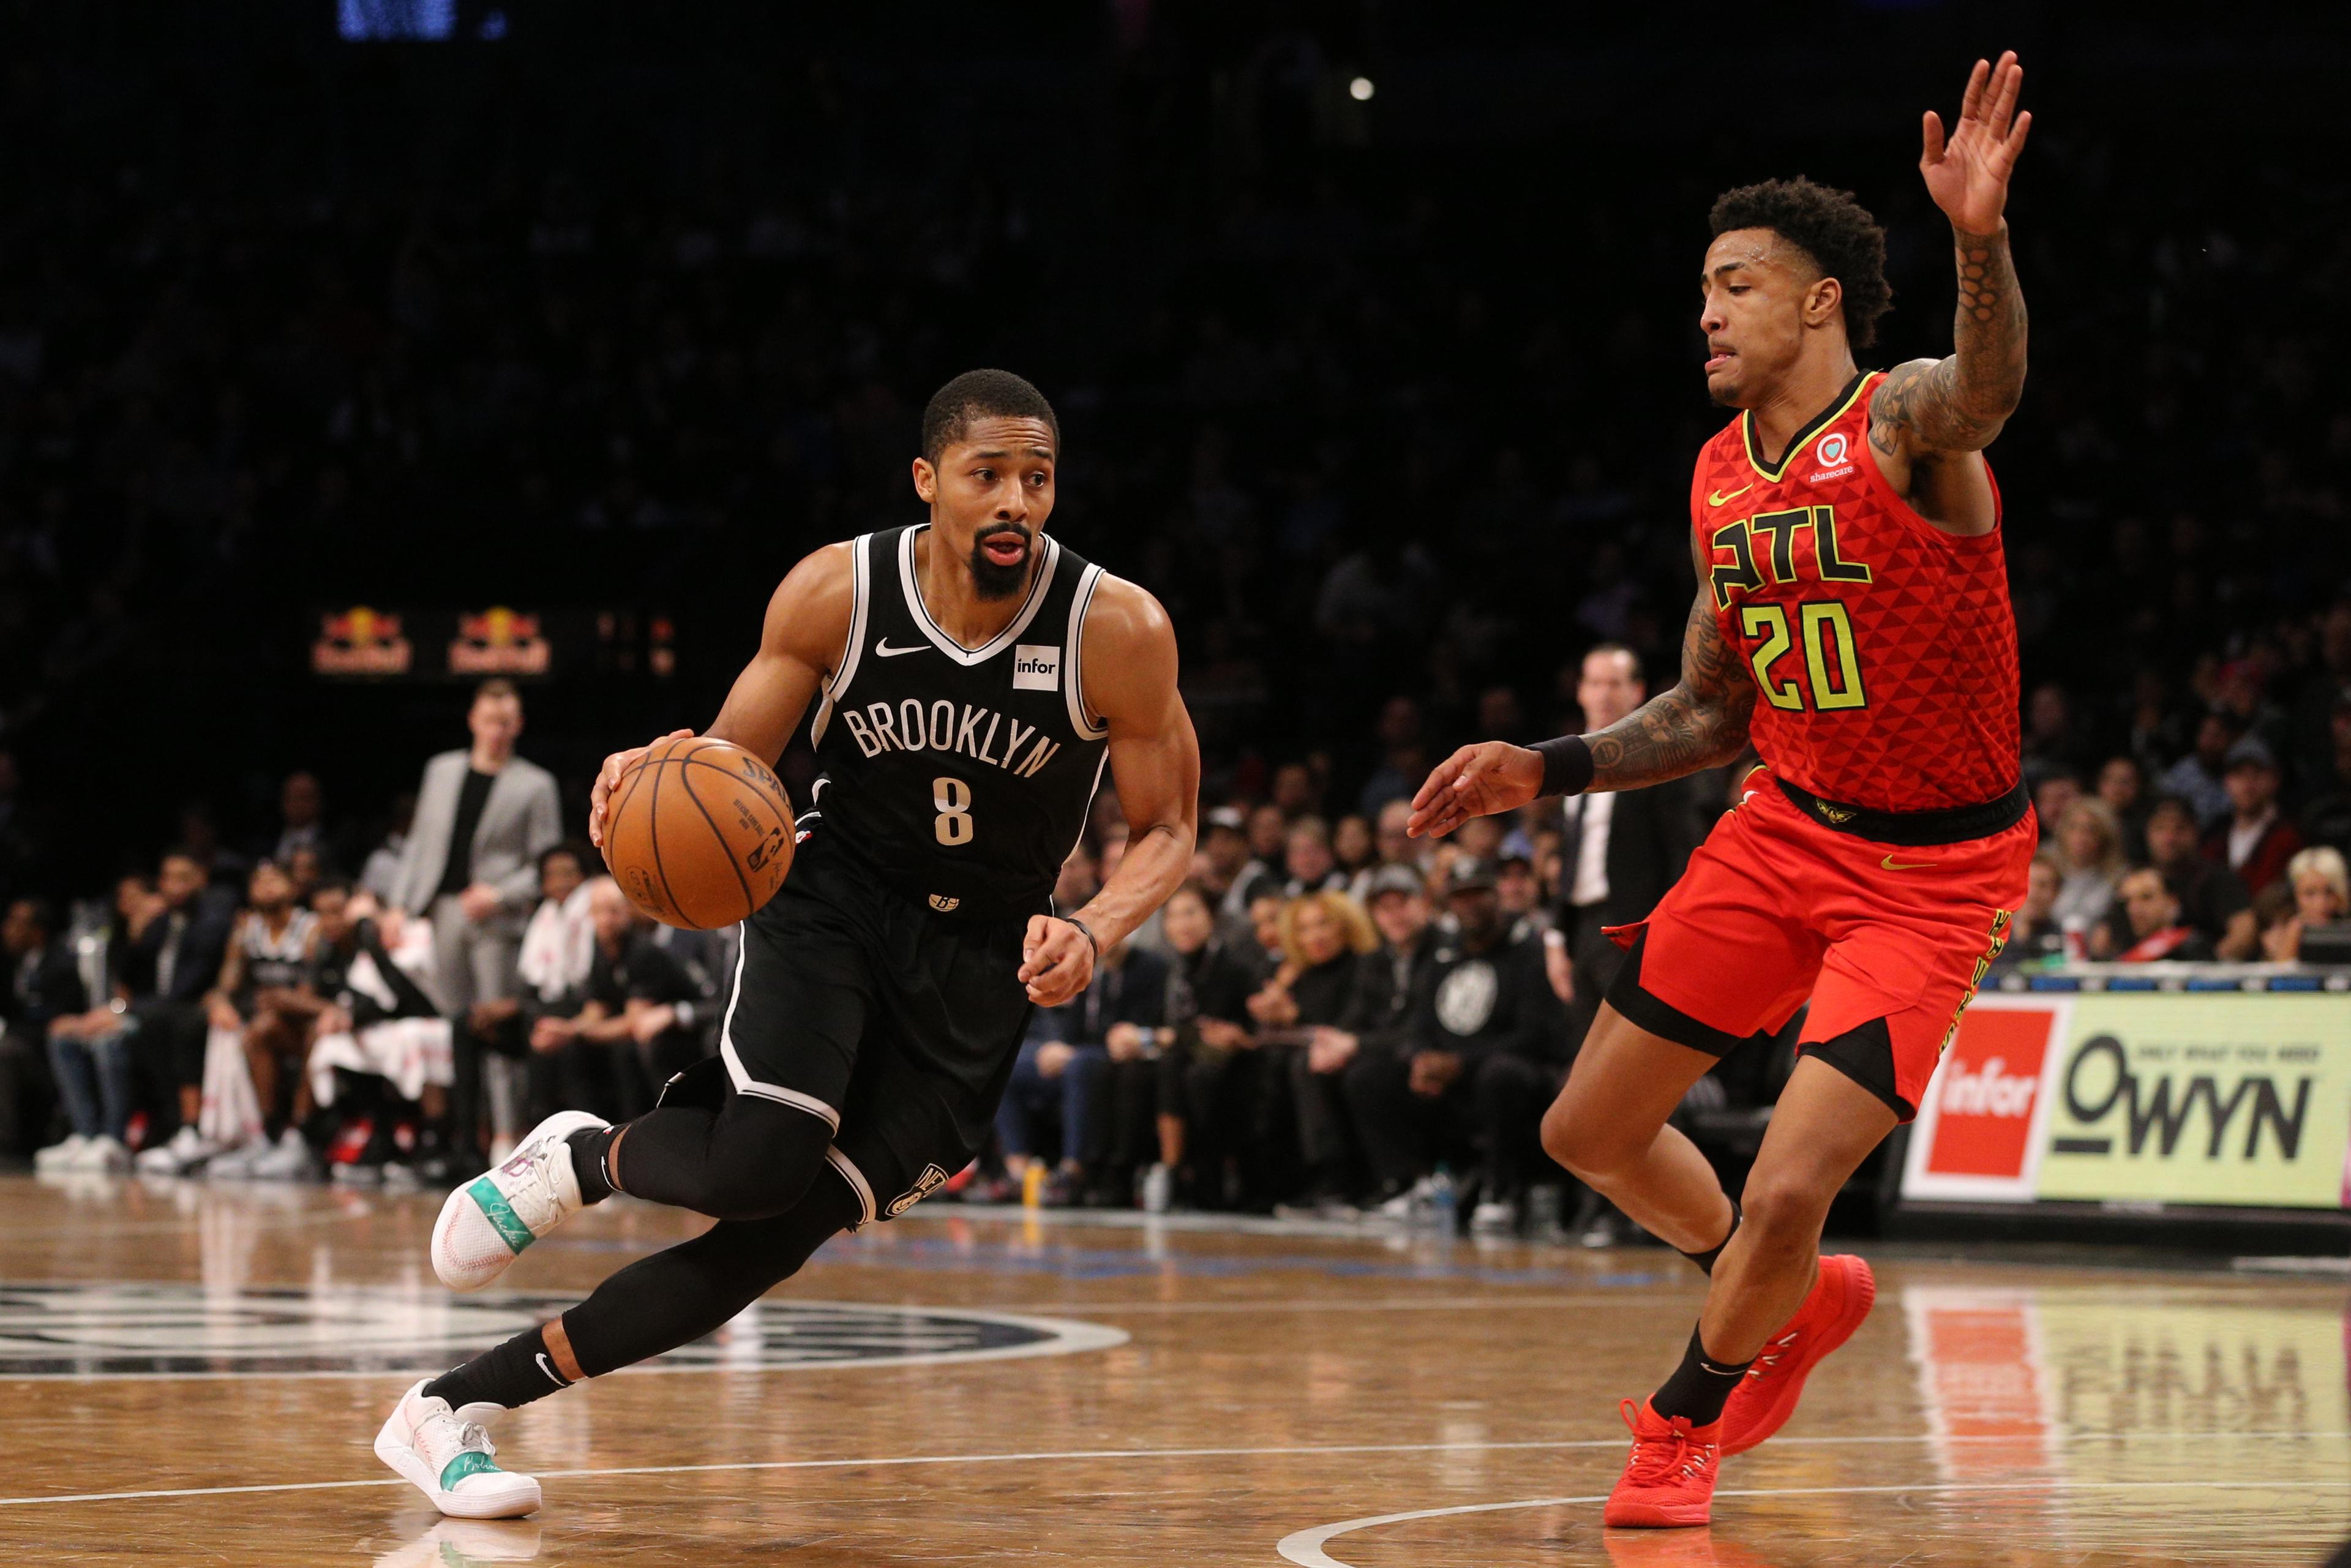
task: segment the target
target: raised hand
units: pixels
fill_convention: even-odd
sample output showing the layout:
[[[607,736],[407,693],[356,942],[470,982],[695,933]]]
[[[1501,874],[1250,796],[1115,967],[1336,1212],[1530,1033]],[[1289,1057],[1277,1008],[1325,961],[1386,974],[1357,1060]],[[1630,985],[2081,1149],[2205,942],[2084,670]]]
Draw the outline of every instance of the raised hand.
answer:
[[[2014,113],[2023,74],[2014,51],[2007,51],[1994,66],[1980,59],[1972,69],[1963,97],[1959,122],[1947,138],[1939,115],[1929,110],[1923,116],[1923,150],[1919,167],[1932,199],[1962,234],[1991,235],[2001,225],[2011,175],[2029,133],[2032,116]]]
[[[695,733],[690,729],[678,729],[646,745],[608,755],[591,789],[589,831],[591,843],[600,850],[604,847],[604,835],[611,794],[627,768],[662,741],[690,737]]]
[[[1532,750],[1502,742],[1484,742],[1462,747],[1437,768],[1414,797],[1407,831],[1413,837],[1437,837],[1449,832],[1471,818],[1512,810],[1536,798],[1543,777],[1542,758]]]

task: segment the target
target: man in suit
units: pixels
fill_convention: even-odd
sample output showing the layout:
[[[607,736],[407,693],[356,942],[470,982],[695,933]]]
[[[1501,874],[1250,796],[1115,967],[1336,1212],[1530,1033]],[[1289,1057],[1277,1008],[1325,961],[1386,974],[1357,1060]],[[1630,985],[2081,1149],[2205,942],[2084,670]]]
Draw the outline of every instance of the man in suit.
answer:
[[[1707,815],[1700,803],[1714,797],[1713,774],[1705,773],[1633,791],[1569,797],[1564,802],[1559,904],[1553,927],[1545,936],[1546,972],[1555,993],[1570,1007],[1570,1048],[1581,1043],[1622,954],[1603,934],[1604,928],[1644,920],[1680,875],[1705,831]],[[1647,695],[1641,659],[1623,643],[1604,643],[1588,651],[1582,663],[1576,696],[1588,727],[1613,725],[1644,703]]]
[[[558,790],[551,774],[514,752],[524,722],[521,697],[511,681],[492,678],[477,687],[467,716],[472,746],[435,755],[424,768],[412,823],[403,845],[392,902],[409,913],[428,915],[434,935],[436,1000],[446,1015],[462,1023],[477,1002],[503,999],[514,994],[522,933],[539,890],[538,858],[561,839]],[[470,1031],[460,1028],[452,1142],[461,1155],[473,1146],[479,1111],[476,1090],[480,1066]],[[511,1132],[512,1116],[501,1116],[499,1132]]]

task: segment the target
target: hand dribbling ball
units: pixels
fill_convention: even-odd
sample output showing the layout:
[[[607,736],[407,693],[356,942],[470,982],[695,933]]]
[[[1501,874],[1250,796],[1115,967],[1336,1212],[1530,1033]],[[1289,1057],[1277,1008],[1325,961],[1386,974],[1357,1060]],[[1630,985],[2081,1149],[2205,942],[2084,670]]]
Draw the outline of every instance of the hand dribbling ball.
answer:
[[[700,737],[659,741],[623,772],[611,792],[603,841],[606,863],[632,904],[655,921],[684,929],[715,929],[740,922],[766,904],[784,882],[795,848],[795,825],[788,793],[768,764],[733,743]]]

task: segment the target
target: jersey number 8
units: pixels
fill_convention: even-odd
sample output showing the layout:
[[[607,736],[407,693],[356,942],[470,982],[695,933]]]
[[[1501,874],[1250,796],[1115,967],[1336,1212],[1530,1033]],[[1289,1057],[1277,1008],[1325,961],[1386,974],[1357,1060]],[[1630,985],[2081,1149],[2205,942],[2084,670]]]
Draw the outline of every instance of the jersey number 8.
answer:
[[[935,823],[935,833],[938,842],[947,846],[956,846],[971,841],[974,830],[970,810],[972,797],[970,787],[960,779],[944,776],[934,779],[934,804],[938,814]]]

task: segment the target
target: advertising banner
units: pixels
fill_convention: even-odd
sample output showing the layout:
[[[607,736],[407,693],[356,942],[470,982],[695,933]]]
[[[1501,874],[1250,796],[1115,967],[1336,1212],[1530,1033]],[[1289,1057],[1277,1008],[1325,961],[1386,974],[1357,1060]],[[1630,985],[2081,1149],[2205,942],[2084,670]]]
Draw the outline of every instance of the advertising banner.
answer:
[[[2050,1103],[2049,1137],[2038,1180],[2041,1198],[2341,1207],[2346,1138],[2351,1138],[2351,999],[2343,996],[2257,995],[2096,995],[2075,999],[2062,1062],[2043,1092]]]
[[[2037,1200],[2317,1208],[2345,1207],[2346,1144],[2351,1145],[2351,997],[2343,993],[2087,993],[1983,996],[1969,1010],[1921,1110],[1908,1148],[1901,1191],[1907,1199],[2029,1203]]]

